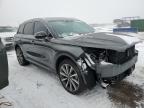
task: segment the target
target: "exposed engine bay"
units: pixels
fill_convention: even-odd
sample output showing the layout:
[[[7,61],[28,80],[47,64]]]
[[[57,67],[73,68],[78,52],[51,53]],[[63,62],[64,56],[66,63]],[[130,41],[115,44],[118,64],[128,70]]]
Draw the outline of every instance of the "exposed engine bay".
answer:
[[[135,46],[133,46],[127,49],[127,50],[123,52],[119,52],[117,51],[104,49],[92,48],[84,48],[84,50],[90,57],[93,61],[94,62],[99,62],[103,61],[114,64],[122,64],[133,58],[137,52],[135,49]]]
[[[84,52],[85,52],[80,58],[78,61],[78,63],[81,67],[82,71],[86,74],[88,73],[88,68],[89,68],[95,71],[97,79],[99,79],[99,82],[102,83],[103,83],[102,79],[113,79],[113,82],[117,80],[120,80],[129,75],[134,69],[135,64],[137,60],[138,51],[136,49],[135,51],[135,46],[131,46],[130,48],[126,49],[127,50],[123,52],[119,52],[117,51],[104,49],[92,48],[83,48]]]

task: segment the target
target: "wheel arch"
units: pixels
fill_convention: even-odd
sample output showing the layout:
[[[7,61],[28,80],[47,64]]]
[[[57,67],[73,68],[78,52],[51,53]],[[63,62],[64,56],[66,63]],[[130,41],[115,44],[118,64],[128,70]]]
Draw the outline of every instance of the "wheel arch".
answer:
[[[19,48],[21,47],[17,44],[16,43],[14,47],[16,51],[16,48],[20,47]]]
[[[58,68],[60,63],[65,59],[68,59],[72,61],[73,61],[77,66],[76,61],[77,58],[70,54],[64,53],[60,54],[59,54],[56,59],[55,66],[56,72],[58,72]]]

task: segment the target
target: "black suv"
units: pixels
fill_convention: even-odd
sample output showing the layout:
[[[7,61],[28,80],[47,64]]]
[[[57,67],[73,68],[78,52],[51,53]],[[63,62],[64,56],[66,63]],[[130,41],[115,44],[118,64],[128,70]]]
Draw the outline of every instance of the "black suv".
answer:
[[[97,33],[92,27],[85,23],[77,19],[71,18],[35,18],[37,19],[32,19],[25,22],[20,25],[16,35],[14,36],[16,54],[20,65],[27,65],[31,63],[38,65],[44,68],[52,70],[57,73],[62,84],[65,89],[69,92],[73,94],[78,94],[87,88],[93,88],[97,81],[102,85],[106,83],[113,83],[121,80],[130,74],[134,70],[135,64],[137,60],[138,53],[135,49],[135,44],[139,42],[137,38],[126,35],[107,33]]]
[[[7,58],[6,51],[2,42],[1,41],[1,37],[0,39],[0,89],[4,88],[5,87],[9,84],[8,77],[8,63]]]

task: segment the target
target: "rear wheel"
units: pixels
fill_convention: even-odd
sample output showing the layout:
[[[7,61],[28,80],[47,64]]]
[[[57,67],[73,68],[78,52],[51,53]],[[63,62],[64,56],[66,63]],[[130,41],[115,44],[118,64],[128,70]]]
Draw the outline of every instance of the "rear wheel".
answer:
[[[85,85],[82,78],[81,73],[79,69],[76,65],[75,63],[68,59],[67,59],[63,61],[62,61],[59,66],[58,72],[59,78],[64,88],[69,92],[73,94],[78,94],[82,92],[84,89],[85,91]]]
[[[23,66],[30,64],[29,63],[24,57],[23,53],[20,47],[17,47],[16,49],[16,53],[19,64]]]

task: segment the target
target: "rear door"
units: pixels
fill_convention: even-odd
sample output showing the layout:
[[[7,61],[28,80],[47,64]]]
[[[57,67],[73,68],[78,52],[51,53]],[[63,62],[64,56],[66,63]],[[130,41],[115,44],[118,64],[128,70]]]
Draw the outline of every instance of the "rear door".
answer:
[[[33,22],[30,22],[26,23],[24,27],[23,34],[21,37],[22,41],[21,39],[22,45],[22,49],[25,54],[26,58],[31,59],[29,60],[34,60],[35,59],[34,56],[35,58],[34,45],[34,36],[33,32],[34,24]]]
[[[7,86],[8,84],[8,64],[6,52],[3,45],[1,41],[1,38],[0,40],[0,89],[1,89]]]

